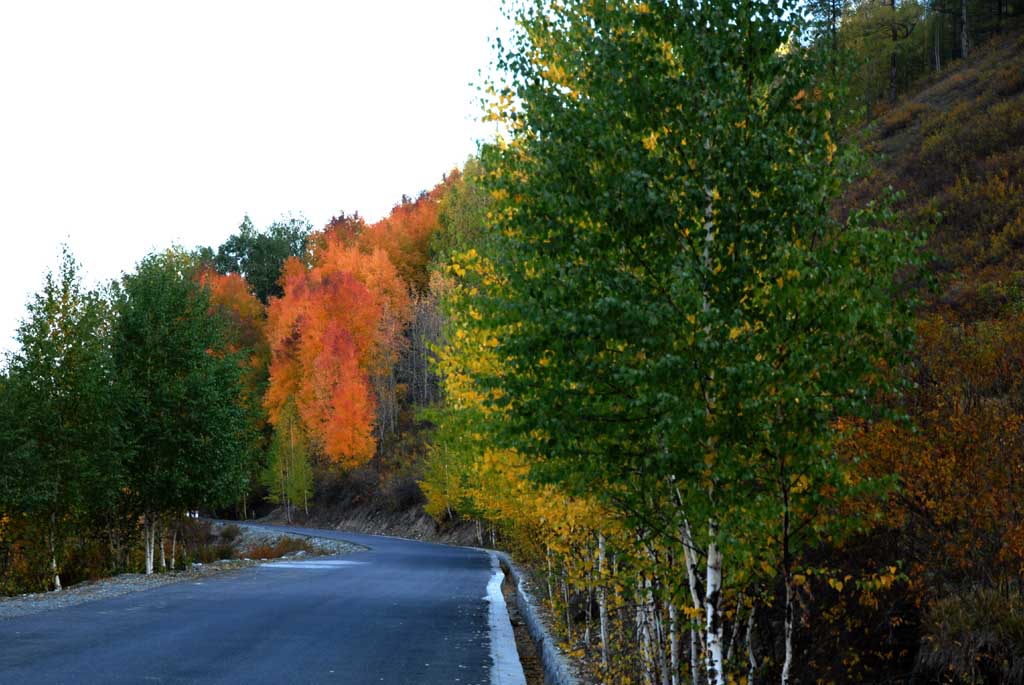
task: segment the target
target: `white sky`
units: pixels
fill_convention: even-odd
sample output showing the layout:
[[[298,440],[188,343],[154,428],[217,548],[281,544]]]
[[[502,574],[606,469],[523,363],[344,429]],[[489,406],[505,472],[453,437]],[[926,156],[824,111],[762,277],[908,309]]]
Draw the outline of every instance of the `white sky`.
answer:
[[[303,214],[318,228],[340,211],[358,211],[370,221],[382,217],[403,193],[413,195],[436,184],[446,170],[461,163],[490,132],[479,120],[477,85],[492,56],[489,41],[503,22],[497,0],[163,1],[0,0],[0,337],[0,351],[14,348],[11,338],[29,296],[40,288],[45,271],[58,266],[61,242],[68,244],[93,284],[129,272],[146,253],[172,244],[217,246],[235,230],[246,212],[260,229],[284,214]]]

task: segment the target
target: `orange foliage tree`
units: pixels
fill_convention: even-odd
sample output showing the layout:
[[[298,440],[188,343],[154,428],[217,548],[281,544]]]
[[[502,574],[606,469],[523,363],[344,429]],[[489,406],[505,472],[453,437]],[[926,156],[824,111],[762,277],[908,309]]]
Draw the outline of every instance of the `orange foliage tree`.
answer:
[[[200,282],[210,289],[211,309],[222,314],[228,325],[230,338],[227,343],[226,351],[230,353],[245,353],[243,360],[245,370],[243,381],[247,399],[251,399],[254,406],[258,406],[266,385],[270,353],[264,330],[265,308],[256,296],[252,294],[249,285],[241,275],[234,273],[223,275],[207,268],[200,274]]]
[[[451,186],[461,176],[457,168],[445,176],[444,180],[429,192],[425,192],[415,199],[405,197],[395,206],[387,217],[367,228],[358,238],[364,249],[383,249],[388,255],[403,279],[414,291],[423,292],[427,290],[429,278],[428,265],[430,258],[430,241],[438,226],[439,203]]]
[[[397,357],[403,328],[409,316],[409,300],[405,286],[384,250],[362,251],[335,232],[316,236],[310,269],[294,258],[286,262],[281,280],[285,296],[270,301],[266,330],[271,351],[270,382],[264,403],[272,424],[278,422],[281,410],[290,399],[294,400],[305,428],[329,460],[350,468],[366,462],[374,455],[377,443],[373,433],[376,407],[372,378],[389,371]]]

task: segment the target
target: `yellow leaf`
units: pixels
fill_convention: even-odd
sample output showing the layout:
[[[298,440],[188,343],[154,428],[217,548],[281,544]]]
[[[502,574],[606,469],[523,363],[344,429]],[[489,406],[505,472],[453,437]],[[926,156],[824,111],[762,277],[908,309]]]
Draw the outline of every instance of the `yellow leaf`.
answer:
[[[738,338],[742,333],[742,329],[738,327],[735,327],[730,330],[729,335],[730,340],[734,340]]]

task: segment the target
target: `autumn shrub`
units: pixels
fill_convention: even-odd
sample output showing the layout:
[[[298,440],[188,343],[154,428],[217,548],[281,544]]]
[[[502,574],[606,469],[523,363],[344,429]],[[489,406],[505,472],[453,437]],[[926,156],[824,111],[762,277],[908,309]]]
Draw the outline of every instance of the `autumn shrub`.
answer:
[[[997,94],[1005,97],[1021,92],[1024,88],[1024,73],[1013,65],[1009,65],[998,71],[994,80],[994,87]]]
[[[1024,249],[1024,207],[1019,207],[1017,211],[1016,217],[1005,224],[1000,232],[993,236],[987,256],[988,261],[1000,261],[1021,253]]]
[[[1002,590],[983,588],[945,597],[935,602],[926,615],[924,625],[925,634],[919,656],[919,665],[941,677],[952,677],[966,683],[999,682],[1024,682],[1024,599],[1018,590]]]
[[[213,544],[206,544],[199,547],[195,552],[193,556],[194,561],[201,563],[211,563],[216,561],[235,558],[236,554],[236,550],[232,544],[228,542],[220,542]]]
[[[883,136],[888,136],[906,128],[917,120],[921,114],[928,112],[932,109],[929,105],[918,102],[909,102],[890,112],[881,119],[882,133]]]
[[[979,77],[978,71],[973,68],[964,68],[944,79],[937,88],[932,91],[933,96],[948,94],[955,91],[962,91],[968,88],[977,82]]]
[[[317,550],[304,538],[284,537],[273,543],[259,543],[249,546],[242,556],[252,559],[273,559],[300,552],[312,553]]]
[[[235,553],[232,541],[222,539],[219,534],[214,532],[214,526],[208,521],[187,518],[181,522],[179,528],[180,542],[184,557],[192,562],[209,563],[219,560],[233,558]]]
[[[983,179],[968,179],[961,176],[951,190],[950,204],[945,210],[951,221],[960,221],[965,228],[986,234],[995,234],[1013,219],[1018,209],[1024,202],[1024,187],[1021,182],[1004,169]]]

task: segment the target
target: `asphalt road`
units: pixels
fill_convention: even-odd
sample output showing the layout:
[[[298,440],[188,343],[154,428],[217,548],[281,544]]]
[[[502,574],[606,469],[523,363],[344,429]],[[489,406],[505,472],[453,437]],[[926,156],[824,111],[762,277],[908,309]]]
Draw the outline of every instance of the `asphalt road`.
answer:
[[[343,556],[265,565],[66,608],[0,621],[0,684],[55,683],[301,683],[481,685],[492,682],[492,650],[505,639],[493,625],[487,586],[494,576],[489,555],[475,550],[373,536],[292,529],[363,544],[372,550]]]

